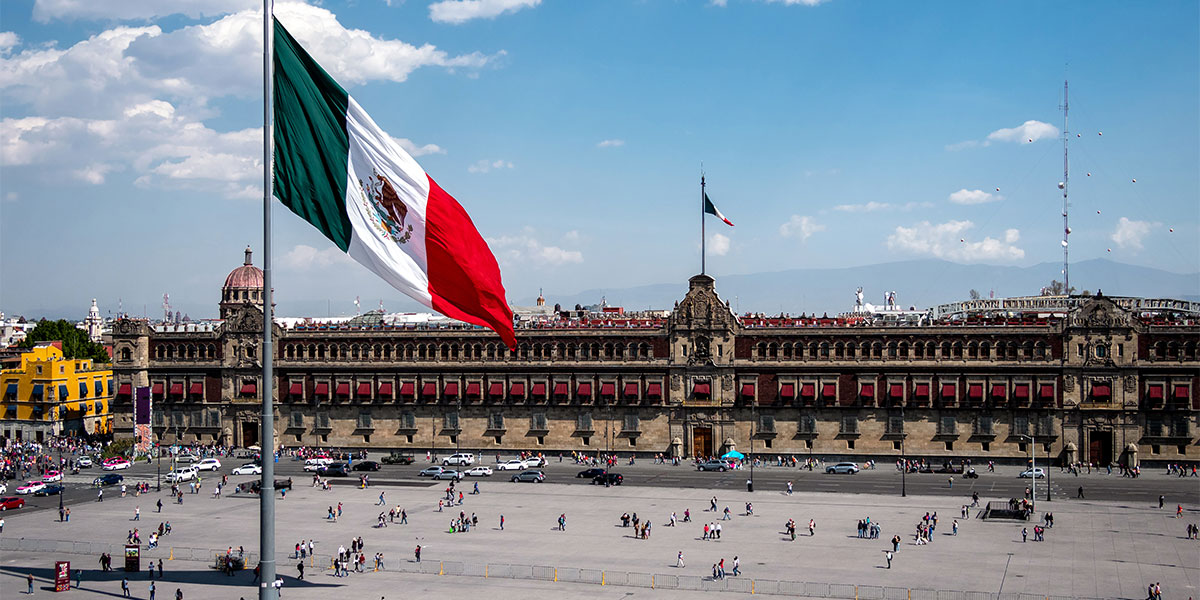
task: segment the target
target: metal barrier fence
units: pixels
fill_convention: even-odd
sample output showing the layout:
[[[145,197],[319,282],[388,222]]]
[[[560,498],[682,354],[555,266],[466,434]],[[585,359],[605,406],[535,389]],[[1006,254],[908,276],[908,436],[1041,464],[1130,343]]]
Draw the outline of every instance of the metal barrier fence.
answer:
[[[702,576],[647,573],[573,567],[557,567],[538,565],[488,564],[428,560],[421,562],[384,560],[385,569],[405,573],[416,573],[437,576],[456,576],[531,580],[611,586],[741,593],[853,600],[1102,600],[1097,598],[1019,593],[998,593],[975,591],[935,590],[882,586],[727,577],[718,579]],[[111,554],[119,558],[125,549],[123,544],[18,538],[0,538],[0,551],[88,555]],[[225,554],[228,549],[214,549],[165,546],[161,544],[155,549],[143,549],[142,558],[212,563],[217,555]],[[332,569],[333,555],[313,555],[304,558],[309,566]],[[246,565],[257,564],[258,552],[246,552]],[[292,555],[283,555],[289,560],[298,560]],[[367,563],[367,569],[374,569],[374,563]]]

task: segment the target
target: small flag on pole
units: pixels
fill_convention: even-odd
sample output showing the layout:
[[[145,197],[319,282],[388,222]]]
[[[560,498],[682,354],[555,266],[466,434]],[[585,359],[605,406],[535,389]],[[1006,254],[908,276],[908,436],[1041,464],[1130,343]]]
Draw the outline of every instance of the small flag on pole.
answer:
[[[704,197],[704,212],[715,216],[731,227],[735,225],[723,215],[715,206],[705,192]]]

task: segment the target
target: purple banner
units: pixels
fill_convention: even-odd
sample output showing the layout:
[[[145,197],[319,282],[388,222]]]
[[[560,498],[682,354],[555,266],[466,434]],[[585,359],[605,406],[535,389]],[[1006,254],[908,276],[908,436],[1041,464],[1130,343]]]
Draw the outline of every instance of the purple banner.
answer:
[[[137,387],[135,395],[135,403],[134,412],[135,424],[143,424],[147,425],[151,424],[151,391],[149,387]]]

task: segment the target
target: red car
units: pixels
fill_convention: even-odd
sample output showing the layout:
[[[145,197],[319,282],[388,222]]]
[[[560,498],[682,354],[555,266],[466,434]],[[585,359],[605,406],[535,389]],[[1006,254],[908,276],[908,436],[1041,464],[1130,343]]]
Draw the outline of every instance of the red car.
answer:
[[[5,511],[11,508],[15,509],[24,507],[25,503],[24,499],[17,497],[2,497],[0,500],[0,511]]]

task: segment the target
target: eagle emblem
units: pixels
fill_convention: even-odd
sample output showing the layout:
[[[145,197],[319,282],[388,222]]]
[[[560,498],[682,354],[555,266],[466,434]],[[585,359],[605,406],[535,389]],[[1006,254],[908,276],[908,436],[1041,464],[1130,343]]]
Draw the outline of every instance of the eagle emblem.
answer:
[[[412,238],[413,226],[405,222],[408,215],[408,207],[401,199],[386,176],[373,169],[372,175],[364,182],[361,178],[358,182],[362,193],[362,202],[367,214],[371,216],[372,223],[377,234],[398,244],[405,244]]]

